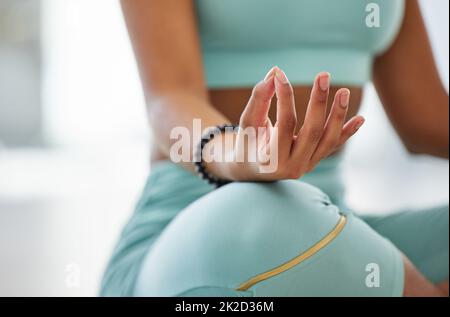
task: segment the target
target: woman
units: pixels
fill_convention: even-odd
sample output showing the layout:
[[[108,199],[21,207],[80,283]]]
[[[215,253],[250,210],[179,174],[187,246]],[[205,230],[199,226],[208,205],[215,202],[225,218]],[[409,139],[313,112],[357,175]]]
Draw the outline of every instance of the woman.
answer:
[[[213,0],[122,0],[124,13],[136,55],[148,104],[149,117],[154,136],[151,174],[135,212],[124,231],[105,275],[102,295],[171,296],[429,296],[448,295],[448,206],[428,210],[398,213],[385,217],[359,217],[345,206],[338,168],[341,146],[363,125],[364,119],[357,115],[362,97],[362,88],[369,79],[373,80],[388,115],[405,146],[412,153],[421,153],[448,158],[448,96],[439,80],[417,0],[340,1],[314,0],[257,1]],[[174,143],[188,149],[191,162],[195,152],[190,142],[199,145],[201,136],[187,141],[171,138],[175,127],[185,127],[193,136],[193,119],[201,119],[202,128],[239,123],[240,130],[222,131],[203,144],[200,174],[212,181],[232,182],[217,189],[195,176],[193,162],[173,163]],[[277,154],[277,169],[261,173],[266,161],[207,160],[208,153],[221,144],[232,144],[225,149],[225,157],[250,156],[250,147],[237,146],[245,137],[241,132],[248,127],[266,128],[265,140],[257,149]],[[329,95],[334,96],[331,106],[327,109]]]

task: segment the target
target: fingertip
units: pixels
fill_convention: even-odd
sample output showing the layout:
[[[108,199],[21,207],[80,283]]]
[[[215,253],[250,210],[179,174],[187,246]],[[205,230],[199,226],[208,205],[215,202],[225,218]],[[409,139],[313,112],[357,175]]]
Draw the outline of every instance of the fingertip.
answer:
[[[357,116],[357,117],[355,125],[355,131],[357,131],[362,127],[365,122],[365,118],[361,116]]]
[[[347,108],[350,100],[350,90],[346,88],[343,88],[338,91],[339,105],[343,108]]]
[[[316,82],[318,85],[318,86],[322,92],[328,92],[330,85],[331,74],[327,72],[320,72],[316,77]]]
[[[362,127],[365,122],[365,118],[364,117],[360,115],[356,115],[347,121],[344,125],[342,132],[347,135],[350,136],[354,134]]]
[[[330,87],[330,74],[327,72],[320,72],[316,77],[310,97],[312,102],[311,104],[320,105],[324,105],[326,106],[328,99]]]
[[[263,80],[257,83],[253,88],[251,98],[252,101],[261,102],[265,102],[271,100],[275,92],[275,87],[274,82],[272,77],[272,80],[265,81]]]
[[[294,93],[293,88],[288,79],[286,75],[281,69],[277,68],[275,72],[274,89],[275,92],[279,101],[279,102],[284,103],[284,104],[293,102]]]
[[[331,76],[331,74],[330,73],[326,71],[321,71],[323,72],[319,72],[317,75],[317,77],[326,76],[330,78]]]
[[[277,68],[278,68],[277,66],[273,66],[267,73],[263,80],[264,83],[268,83],[269,81],[273,81],[274,76]]]
[[[275,77],[280,83],[284,84],[288,84],[290,83],[288,78],[284,71],[277,66],[275,66]]]
[[[342,95],[346,95],[350,96],[351,92],[348,88],[340,88],[336,93],[336,95],[340,96]]]

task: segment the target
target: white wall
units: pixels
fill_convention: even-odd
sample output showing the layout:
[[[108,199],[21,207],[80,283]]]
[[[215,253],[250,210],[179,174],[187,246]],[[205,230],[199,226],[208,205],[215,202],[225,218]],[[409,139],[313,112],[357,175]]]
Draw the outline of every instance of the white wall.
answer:
[[[44,79],[45,131],[50,143],[60,145],[77,145],[96,144],[108,142],[129,142],[135,139],[148,139],[145,109],[138,76],[132,52],[121,13],[119,1],[105,0],[70,0],[66,1],[54,0],[43,0],[43,17]]]
[[[421,7],[427,26],[434,50],[435,56],[442,79],[448,91],[449,83],[449,1],[445,0],[420,0]]]
[[[11,146],[37,145],[41,143],[41,117],[42,113],[41,96],[40,34],[40,0],[24,0],[20,1],[10,0],[1,0],[0,5],[0,145]]]

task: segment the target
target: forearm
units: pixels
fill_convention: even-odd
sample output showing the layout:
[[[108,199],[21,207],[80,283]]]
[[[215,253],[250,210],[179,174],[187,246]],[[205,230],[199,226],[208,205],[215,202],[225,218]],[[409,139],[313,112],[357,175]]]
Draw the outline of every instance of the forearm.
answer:
[[[431,136],[428,138],[428,142],[425,141],[423,145],[423,153],[427,154],[442,158],[449,159],[449,119],[448,96],[447,98],[447,102],[441,113],[442,114],[439,119],[438,119],[434,128],[430,129]]]
[[[374,83],[387,114],[407,149],[412,153],[433,155],[439,157],[448,158],[448,117],[449,113],[448,94],[441,81],[434,58],[426,27],[421,14],[418,0],[406,1],[405,13],[400,32],[396,39],[387,51],[378,57],[375,61],[373,72]]]
[[[207,128],[230,122],[227,118],[210,105],[206,99],[189,92],[173,92],[159,95],[153,95],[149,98],[148,107],[149,120],[156,146],[161,153],[167,157],[171,158],[171,149],[177,142],[177,148],[181,148],[185,151],[189,151],[182,153],[184,158],[188,158],[188,162],[184,159],[180,163],[186,168],[190,170],[194,170],[193,157],[196,149],[196,145],[199,144],[202,132]],[[194,119],[198,119],[201,126],[201,132],[198,131],[198,127],[194,127]],[[179,133],[183,130],[187,135],[183,138]]]
[[[421,116],[416,118],[416,123],[412,119],[407,126],[405,122],[406,130],[403,138],[405,144],[410,152],[416,154],[425,154],[443,158],[449,158],[449,116],[448,95],[442,92],[441,96],[436,96],[428,98],[429,102],[428,111],[422,111]],[[427,107],[427,103],[425,99],[420,107]]]

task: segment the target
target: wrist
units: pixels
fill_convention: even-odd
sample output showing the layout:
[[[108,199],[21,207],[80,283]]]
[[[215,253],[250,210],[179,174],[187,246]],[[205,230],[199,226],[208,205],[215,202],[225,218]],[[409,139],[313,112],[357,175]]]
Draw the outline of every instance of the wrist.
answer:
[[[238,165],[235,161],[235,156],[236,132],[224,132],[217,135],[204,146],[203,153],[203,165],[208,173],[218,178],[226,180],[234,181],[238,180],[237,176],[239,175],[238,170]]]

